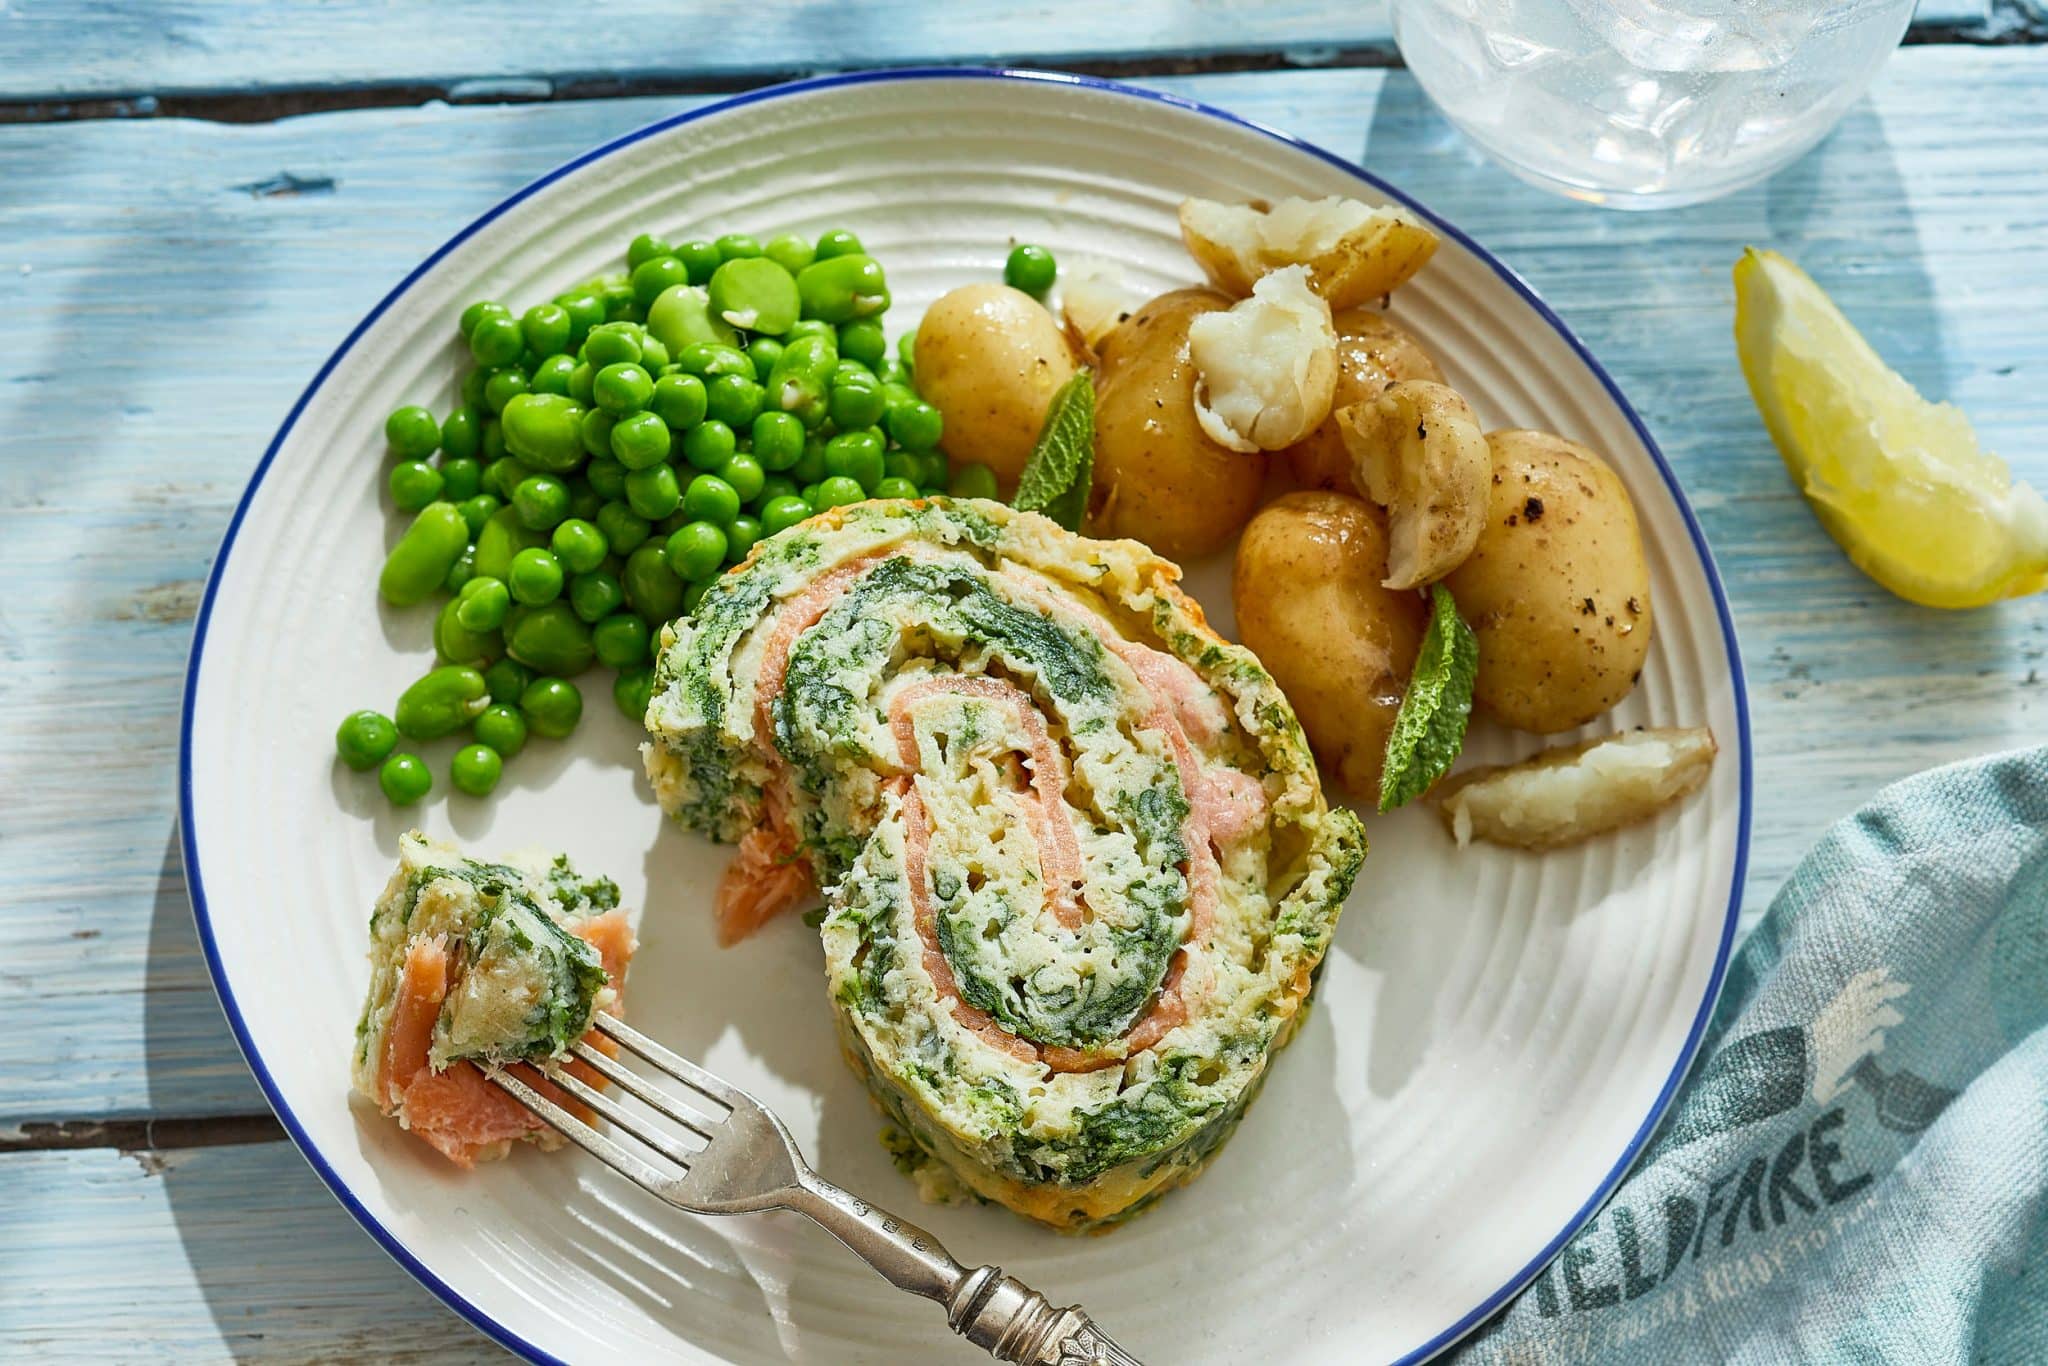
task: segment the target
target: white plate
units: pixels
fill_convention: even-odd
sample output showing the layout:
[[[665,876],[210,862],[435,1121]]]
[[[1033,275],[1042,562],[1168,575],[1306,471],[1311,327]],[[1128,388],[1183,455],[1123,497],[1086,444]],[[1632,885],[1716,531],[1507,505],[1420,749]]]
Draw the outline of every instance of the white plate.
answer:
[[[1019,73],[924,71],[827,78],[749,95],[632,133],[544,177],[483,216],[423,263],[346,339],[288,416],[234,517],[200,612],[186,699],[181,790],[186,869],[214,980],[243,1049],[280,1117],[340,1200],[405,1267],[485,1332],[534,1358],[862,1363],[975,1359],[930,1305],[893,1293],[827,1237],[791,1215],[709,1222],[666,1211],[580,1155],[526,1153],[468,1176],[346,1099],[351,1030],[366,977],[364,924],[411,822],[490,851],[541,843],[615,876],[644,916],[631,993],[636,1023],[775,1105],[825,1174],[926,1223],[968,1264],[995,1260],[1060,1302],[1079,1300],[1144,1360],[1334,1362],[1428,1354],[1469,1330],[1557,1251],[1640,1149],[1694,1051],[1726,963],[1746,845],[1750,756],[1740,668],[1719,582],[1674,478],[1610,380],[1524,284],[1456,231],[1394,306],[1490,424],[1539,426],[1588,442],[1615,463],[1640,510],[1657,596],[1657,637],[1640,685],[1613,723],[1710,723],[1724,748],[1707,789],[1650,826],[1545,857],[1454,849],[1426,813],[1369,821],[1374,848],[1331,951],[1316,1008],[1233,1144],[1207,1175],[1128,1227],[1100,1239],[1060,1239],[996,1209],[921,1209],[876,1142],[879,1123],[835,1052],[816,938],[791,918],[731,951],[714,948],[706,900],[725,851],[662,823],[636,766],[636,735],[591,674],[585,722],[571,743],[534,742],[487,804],[447,795],[448,741],[430,748],[435,798],[404,814],[331,758],[331,729],[349,709],[387,703],[430,662],[428,610],[381,611],[372,586],[395,521],[380,502],[381,416],[403,401],[448,408],[460,362],[452,318],[472,298],[536,301],[607,268],[642,228],[686,236],[852,226],[888,268],[901,328],[946,288],[995,276],[1012,238],[1116,264],[1139,297],[1197,278],[1175,235],[1181,197],[1401,196],[1338,158],[1216,111],[1101,82]],[[1227,563],[1192,567],[1191,584],[1228,632]],[[1475,758],[1525,753],[1531,741],[1480,732]]]

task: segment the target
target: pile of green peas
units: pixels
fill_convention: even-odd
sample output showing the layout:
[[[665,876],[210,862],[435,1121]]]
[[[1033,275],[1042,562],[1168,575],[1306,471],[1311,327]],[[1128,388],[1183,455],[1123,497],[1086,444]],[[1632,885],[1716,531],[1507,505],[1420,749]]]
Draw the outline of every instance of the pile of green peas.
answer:
[[[468,732],[448,774],[457,791],[487,796],[530,735],[559,739],[575,728],[584,704],[574,679],[596,663],[614,670],[614,704],[637,723],[648,703],[657,637],[664,623],[693,611],[713,580],[767,538],[822,511],[871,498],[995,497],[996,477],[985,465],[948,466],[939,411],[919,398],[910,373],[911,334],[889,347],[881,318],[891,302],[885,273],[852,232],[834,229],[813,240],[785,233],[763,243],[745,233],[675,243],[643,232],[628,247],[625,272],[602,276],[518,315],[494,300],[464,308],[458,329],[474,364],[462,381],[460,403],[444,417],[408,404],[385,419],[391,501],[413,519],[383,565],[378,591],[393,606],[410,606],[444,595],[433,633],[438,665],[404,692],[391,715],[363,710],[346,717],[335,735],[339,758],[358,771],[376,769],[385,795],[398,806],[417,802],[432,788],[432,772],[401,740],[423,742]]]

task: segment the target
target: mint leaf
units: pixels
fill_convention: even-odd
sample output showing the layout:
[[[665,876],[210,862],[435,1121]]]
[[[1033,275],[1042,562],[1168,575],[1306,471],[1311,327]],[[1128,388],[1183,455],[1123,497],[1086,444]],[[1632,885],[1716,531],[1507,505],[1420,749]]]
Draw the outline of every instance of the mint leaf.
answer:
[[[1389,736],[1380,784],[1379,811],[1388,812],[1420,796],[1454,764],[1461,750],[1468,723],[1477,664],[1476,637],[1460,616],[1450,593],[1439,583],[1432,588],[1432,611],[1412,675]]]
[[[1042,512],[1069,531],[1079,531],[1092,484],[1094,424],[1094,394],[1091,371],[1083,367],[1055,393],[1032,452],[1022,472],[1012,505],[1019,510]]]

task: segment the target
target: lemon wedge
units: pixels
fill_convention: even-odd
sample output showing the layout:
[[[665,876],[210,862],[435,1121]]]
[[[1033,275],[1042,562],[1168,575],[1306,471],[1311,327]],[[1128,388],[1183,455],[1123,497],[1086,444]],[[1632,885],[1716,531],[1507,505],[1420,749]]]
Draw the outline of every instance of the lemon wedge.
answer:
[[[1980,447],[1967,417],[1950,403],[1929,403],[1882,360],[1813,279],[1777,252],[1748,250],[1734,268],[1736,347],[1752,396],[1792,477],[1825,527],[1859,568],[1903,599],[1934,607],[1965,608],[2034,592],[2048,585],[2048,504],[2034,488],[2014,480],[2004,460]]]

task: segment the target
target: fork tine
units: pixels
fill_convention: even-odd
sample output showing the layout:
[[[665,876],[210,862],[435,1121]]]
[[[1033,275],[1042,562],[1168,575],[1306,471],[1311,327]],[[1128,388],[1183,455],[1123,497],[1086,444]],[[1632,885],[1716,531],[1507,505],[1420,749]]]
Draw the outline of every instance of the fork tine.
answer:
[[[754,1101],[716,1076],[675,1053],[609,1014],[598,1012],[593,1023],[595,1027],[641,1058],[655,1065],[696,1090],[732,1109],[745,1107],[762,1108]]]
[[[660,1132],[605,1094],[563,1068],[548,1071],[549,1080],[588,1106],[595,1112],[687,1171],[693,1155],[691,1151],[677,1145],[672,1137]]]
[[[524,1106],[588,1152],[650,1193],[660,1195],[673,1178],[656,1170],[517,1078],[494,1067],[485,1071],[486,1076]]]
[[[676,1098],[651,1085],[638,1074],[597,1049],[578,1040],[569,1047],[573,1056],[671,1120],[708,1141],[714,1137],[709,1128],[721,1122],[684,1107]]]

